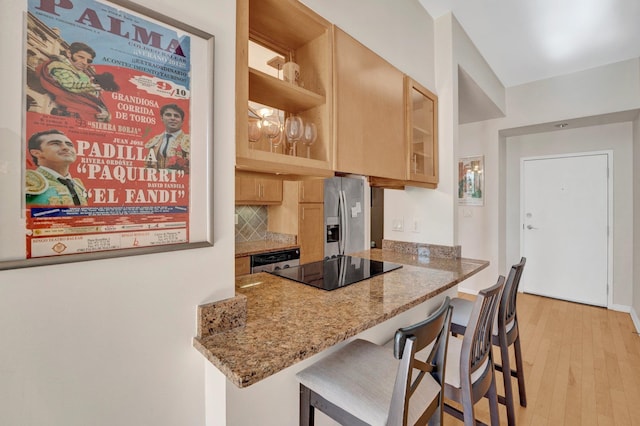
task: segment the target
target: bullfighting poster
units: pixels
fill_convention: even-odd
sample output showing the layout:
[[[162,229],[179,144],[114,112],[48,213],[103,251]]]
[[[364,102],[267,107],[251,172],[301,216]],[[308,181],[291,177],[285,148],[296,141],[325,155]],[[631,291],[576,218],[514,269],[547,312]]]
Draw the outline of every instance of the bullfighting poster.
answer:
[[[189,242],[190,170],[190,99],[192,62],[189,36],[171,27],[130,12],[106,1],[84,0],[29,0],[26,21],[25,61],[24,184],[27,258],[86,253]]]

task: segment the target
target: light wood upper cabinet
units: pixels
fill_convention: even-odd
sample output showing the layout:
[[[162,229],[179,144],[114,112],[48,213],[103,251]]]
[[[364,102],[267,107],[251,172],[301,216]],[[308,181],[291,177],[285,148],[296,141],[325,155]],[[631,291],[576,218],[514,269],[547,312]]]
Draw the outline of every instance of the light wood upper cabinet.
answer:
[[[235,181],[235,203],[243,205],[260,205],[277,204],[282,203],[283,197],[283,184],[281,179],[275,176],[257,174],[255,173],[248,173],[236,172]]]
[[[422,182],[436,185],[438,181],[438,149],[437,126],[437,108],[438,104],[437,97],[427,89],[409,77],[405,76],[406,133],[409,150],[408,163],[409,181]]]
[[[236,51],[236,169],[264,172],[322,176],[332,176],[332,77],[332,25],[297,0],[237,0]],[[270,146],[266,135],[252,147],[248,141],[248,101],[256,102],[269,108],[280,110],[284,116],[297,114],[306,122],[313,122],[318,130],[318,137],[311,149],[309,159],[306,155],[306,149],[299,142],[296,156],[285,154],[282,143],[276,152],[270,152]],[[272,51],[275,57],[280,56],[286,61],[292,61],[300,65],[300,85],[296,85],[249,66],[249,40]]]
[[[306,179],[308,180],[298,181],[298,202],[303,203],[324,203],[324,179]]]
[[[336,146],[334,167],[336,171],[388,178],[406,180],[407,176],[406,163],[406,144],[404,134],[404,119],[403,74],[389,63],[340,29],[336,27],[334,31],[334,86],[335,136]]]
[[[404,113],[406,146],[405,155],[405,165],[406,177],[402,179],[392,179],[376,176],[369,176],[369,184],[374,187],[380,187],[390,189],[403,189],[407,186],[413,186],[433,189],[437,187],[439,179],[438,134],[437,124],[438,120],[438,99],[436,95],[406,75],[404,81],[404,97],[405,109]]]

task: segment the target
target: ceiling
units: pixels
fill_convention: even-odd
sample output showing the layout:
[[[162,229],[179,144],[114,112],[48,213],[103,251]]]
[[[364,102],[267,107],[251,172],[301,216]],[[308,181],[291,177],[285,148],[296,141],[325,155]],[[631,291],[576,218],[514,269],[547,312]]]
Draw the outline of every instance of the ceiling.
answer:
[[[509,87],[529,82],[579,71],[628,59],[640,57],[640,0],[418,0],[434,19],[451,11],[505,87]]]

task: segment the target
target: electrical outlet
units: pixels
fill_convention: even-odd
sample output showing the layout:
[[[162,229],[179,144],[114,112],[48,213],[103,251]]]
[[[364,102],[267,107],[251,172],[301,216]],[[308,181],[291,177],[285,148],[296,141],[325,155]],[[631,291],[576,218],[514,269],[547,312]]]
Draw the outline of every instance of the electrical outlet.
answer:
[[[238,225],[238,214],[235,214],[235,225]]]
[[[420,223],[419,219],[415,218],[414,218],[412,223],[412,227],[411,231],[415,233],[419,233],[420,231]]]
[[[392,230],[398,232],[403,232],[404,230],[404,226],[403,219],[401,218],[397,219],[393,219],[392,224]]]

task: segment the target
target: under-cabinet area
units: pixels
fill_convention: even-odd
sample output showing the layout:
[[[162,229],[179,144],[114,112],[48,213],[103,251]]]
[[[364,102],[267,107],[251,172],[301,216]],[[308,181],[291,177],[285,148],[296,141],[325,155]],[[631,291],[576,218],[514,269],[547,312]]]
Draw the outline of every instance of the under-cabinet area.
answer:
[[[268,230],[274,233],[289,234],[296,235],[298,244],[300,248],[300,264],[322,260],[324,253],[324,229],[323,178],[299,181],[284,181],[283,185],[285,197],[280,205],[270,207]]]
[[[236,172],[236,276],[251,273],[250,256],[257,253],[268,253],[297,247],[300,251],[299,263],[306,263],[322,260],[324,253],[324,178],[318,178],[295,181],[272,178],[269,174]],[[266,201],[265,197],[260,198],[252,196],[261,192],[259,185],[277,185],[277,190],[261,190],[265,193],[279,193],[279,200]]]
[[[438,182],[437,96],[344,31],[295,0],[237,0],[236,108],[236,169],[241,170],[296,176],[330,177],[337,173],[368,176],[372,186],[400,189],[408,185],[435,188]]]

